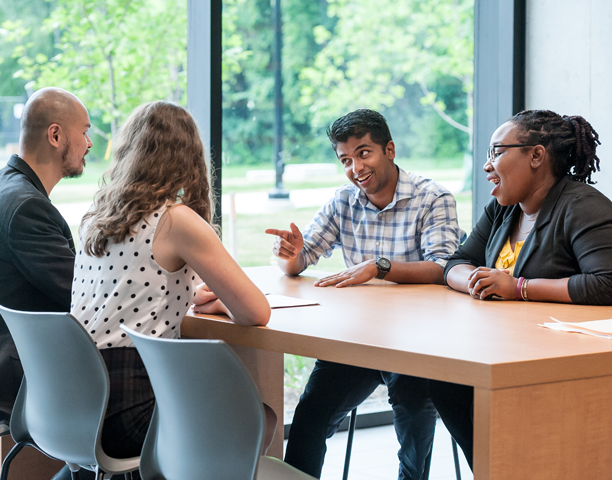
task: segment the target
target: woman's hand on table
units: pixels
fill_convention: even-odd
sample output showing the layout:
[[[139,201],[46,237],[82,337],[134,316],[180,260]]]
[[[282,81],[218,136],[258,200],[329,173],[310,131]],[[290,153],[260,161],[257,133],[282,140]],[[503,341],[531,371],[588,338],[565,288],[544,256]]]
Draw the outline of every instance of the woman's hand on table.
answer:
[[[472,271],[467,277],[468,285],[468,290],[471,296],[483,300],[495,295],[510,300],[516,299],[516,291],[518,279],[510,275],[508,270],[500,270],[483,267],[479,267]]]
[[[193,303],[196,306],[205,304],[215,300],[218,298],[214,292],[204,283],[202,283],[196,286],[196,295],[194,296]]]
[[[222,314],[226,315],[231,316],[229,311],[227,307],[218,299],[199,305],[194,305],[193,309],[194,313],[201,314]]]
[[[224,314],[229,315],[229,312],[227,308],[204,282],[196,287],[196,294],[193,301],[193,309],[194,313],[207,314]]]

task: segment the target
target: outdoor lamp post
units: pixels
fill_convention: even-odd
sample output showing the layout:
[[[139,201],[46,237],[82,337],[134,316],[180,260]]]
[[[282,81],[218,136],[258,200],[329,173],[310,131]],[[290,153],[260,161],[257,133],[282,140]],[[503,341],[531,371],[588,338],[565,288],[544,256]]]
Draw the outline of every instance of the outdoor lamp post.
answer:
[[[283,157],[283,138],[284,134],[283,121],[283,97],[282,88],[283,84],[282,75],[282,31],[281,0],[275,0],[275,6],[273,9],[273,21],[275,30],[274,53],[273,57],[274,83],[274,147],[272,160],[274,165],[276,176],[275,187],[270,190],[268,196],[269,199],[289,199],[289,192],[284,188],[283,183],[284,164]]]

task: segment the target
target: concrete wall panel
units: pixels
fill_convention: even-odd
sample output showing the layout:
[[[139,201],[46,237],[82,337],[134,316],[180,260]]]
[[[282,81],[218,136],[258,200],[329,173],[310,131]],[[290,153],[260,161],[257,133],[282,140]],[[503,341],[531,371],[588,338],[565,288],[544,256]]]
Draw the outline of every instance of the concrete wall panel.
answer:
[[[612,199],[612,2],[608,0],[527,0],[526,48],[526,109],[549,109],[565,115],[579,114],[587,119],[599,133],[602,144],[597,151],[602,164],[602,171],[595,175],[596,185],[603,193]]]

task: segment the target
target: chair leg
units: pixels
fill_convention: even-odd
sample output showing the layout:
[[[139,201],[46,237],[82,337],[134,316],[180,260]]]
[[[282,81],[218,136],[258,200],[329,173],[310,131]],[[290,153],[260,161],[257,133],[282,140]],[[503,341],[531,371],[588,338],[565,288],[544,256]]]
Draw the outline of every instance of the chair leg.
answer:
[[[461,474],[459,458],[458,451],[457,443],[454,438],[451,437],[452,441],[452,445],[454,461],[456,477],[457,480],[461,480]]]
[[[71,480],[79,480],[80,476],[79,475],[79,470],[73,471],[71,469]]]
[[[33,445],[29,442],[19,442],[13,446],[13,447],[5,458],[4,462],[3,462],[0,474],[0,480],[7,480],[9,471],[10,465],[15,456],[26,446],[30,446]]]
[[[343,476],[343,480],[347,480],[349,471],[351,454],[354,434],[355,429],[357,412],[357,408],[352,410],[350,420],[348,432],[348,436],[346,453],[345,458]]]
[[[343,475],[342,480],[348,480],[348,477],[353,440],[356,422],[357,408],[355,408],[351,413],[348,434],[347,447],[346,451]],[[460,461],[459,463],[458,447],[455,439],[451,437],[456,479],[461,480]],[[422,477],[420,478],[423,480],[429,480],[430,471],[432,459],[433,447],[426,458]]]

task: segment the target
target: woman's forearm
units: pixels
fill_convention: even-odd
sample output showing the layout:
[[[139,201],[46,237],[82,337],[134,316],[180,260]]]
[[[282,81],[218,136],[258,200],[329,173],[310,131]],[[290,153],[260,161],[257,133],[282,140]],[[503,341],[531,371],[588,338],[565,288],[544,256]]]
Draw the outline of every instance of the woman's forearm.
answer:
[[[477,268],[473,266],[468,264],[459,264],[450,269],[446,277],[446,283],[453,289],[457,291],[465,293],[469,293],[468,284],[468,277],[471,272]]]
[[[562,279],[529,279],[526,288],[524,289],[527,299],[531,301],[553,302],[566,303],[573,303],[569,295],[568,286],[569,278],[564,278]]]

